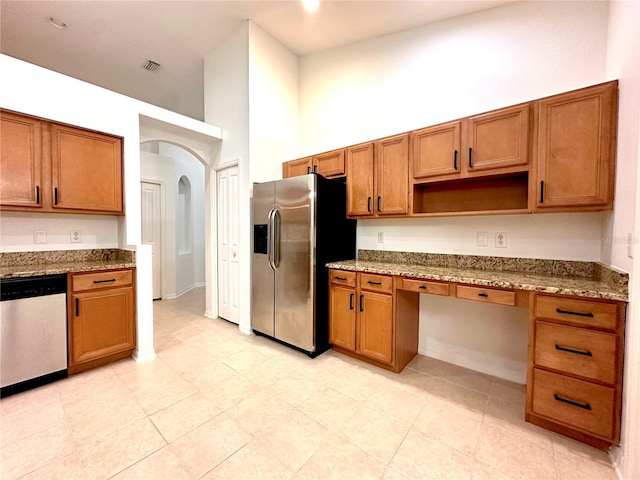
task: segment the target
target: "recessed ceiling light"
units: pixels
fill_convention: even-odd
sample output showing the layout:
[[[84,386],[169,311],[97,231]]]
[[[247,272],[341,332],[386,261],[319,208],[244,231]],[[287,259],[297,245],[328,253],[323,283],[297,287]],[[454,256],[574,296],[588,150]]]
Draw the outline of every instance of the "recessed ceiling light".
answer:
[[[60,20],[56,18],[52,17],[47,17],[47,20],[50,25],[54,27],[59,29],[63,29],[67,28],[67,24]]]
[[[302,5],[303,3],[304,8],[310,11],[314,11],[318,9],[319,7],[319,0],[302,0]]]

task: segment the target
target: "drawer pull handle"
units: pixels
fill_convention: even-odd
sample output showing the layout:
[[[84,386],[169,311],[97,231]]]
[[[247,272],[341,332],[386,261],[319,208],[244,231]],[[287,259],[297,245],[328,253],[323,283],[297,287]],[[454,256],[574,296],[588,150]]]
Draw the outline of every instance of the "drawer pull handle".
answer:
[[[345,277],[341,277],[335,276],[334,279],[342,281],[346,281],[348,279]]]
[[[427,286],[423,285],[421,285],[417,288],[427,290]]]
[[[554,394],[554,399],[557,401],[561,402],[587,410],[591,410],[591,408],[590,404],[586,403],[582,403],[578,402],[568,399],[562,397],[557,394]]]
[[[117,280],[114,278],[110,279],[102,280],[94,280],[93,282],[94,284],[107,283],[114,282]]]
[[[354,299],[354,293],[350,293],[350,304],[349,309],[352,310],[354,309],[353,301]]]
[[[591,351],[578,350],[566,347],[561,346],[557,344],[555,346],[556,351],[557,350],[572,353],[585,356],[591,357],[593,356]]]
[[[487,297],[490,296],[486,293],[478,293],[478,296],[481,297]]]
[[[373,285],[382,285],[382,282],[379,282],[369,281],[366,283]]]
[[[576,312],[572,311],[565,310],[558,308],[556,310],[557,313],[578,316],[593,318],[594,317],[593,313]]]

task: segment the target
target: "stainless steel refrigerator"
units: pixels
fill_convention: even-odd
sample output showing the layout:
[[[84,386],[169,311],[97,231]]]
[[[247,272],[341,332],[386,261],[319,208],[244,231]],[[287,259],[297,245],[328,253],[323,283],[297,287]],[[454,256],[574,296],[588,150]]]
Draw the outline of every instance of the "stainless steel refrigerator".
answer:
[[[253,188],[252,324],[253,331],[294,347],[313,357],[330,348],[328,340],[328,269],[324,266],[328,262],[355,258],[355,241],[356,221],[346,217],[346,187],[344,178],[330,180],[315,174],[301,176],[263,183],[254,183]]]

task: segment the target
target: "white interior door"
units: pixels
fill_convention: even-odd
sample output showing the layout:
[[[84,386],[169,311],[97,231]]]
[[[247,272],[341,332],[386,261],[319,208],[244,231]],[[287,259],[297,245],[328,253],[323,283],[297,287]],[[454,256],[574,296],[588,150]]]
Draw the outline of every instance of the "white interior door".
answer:
[[[233,166],[217,172],[217,219],[218,241],[218,294],[219,316],[238,325],[239,319],[238,309],[239,287],[238,280],[239,276],[238,261],[238,166]]]
[[[141,182],[141,201],[142,209],[141,213],[142,227],[142,244],[152,245],[152,251],[153,299],[162,299],[162,261],[161,228],[162,221],[161,214],[161,188],[160,184],[145,182]]]

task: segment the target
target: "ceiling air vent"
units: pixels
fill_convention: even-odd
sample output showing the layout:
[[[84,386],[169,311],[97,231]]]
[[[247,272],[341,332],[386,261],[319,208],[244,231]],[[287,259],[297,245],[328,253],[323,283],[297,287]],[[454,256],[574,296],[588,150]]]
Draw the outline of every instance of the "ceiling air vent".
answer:
[[[146,70],[154,72],[156,71],[160,68],[160,64],[151,60],[148,60],[141,66]]]

